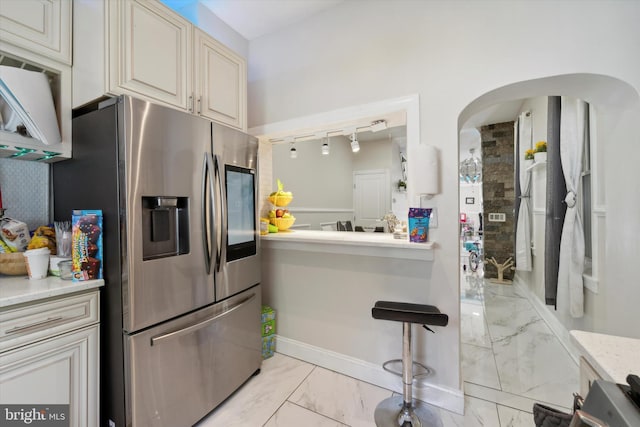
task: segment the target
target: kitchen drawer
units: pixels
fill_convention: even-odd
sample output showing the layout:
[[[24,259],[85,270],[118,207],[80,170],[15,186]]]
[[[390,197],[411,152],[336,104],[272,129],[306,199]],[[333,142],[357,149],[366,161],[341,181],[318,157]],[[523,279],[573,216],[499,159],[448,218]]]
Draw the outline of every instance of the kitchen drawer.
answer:
[[[62,297],[44,302],[26,305],[0,312],[0,353],[18,347],[99,322],[99,291],[91,292]]]

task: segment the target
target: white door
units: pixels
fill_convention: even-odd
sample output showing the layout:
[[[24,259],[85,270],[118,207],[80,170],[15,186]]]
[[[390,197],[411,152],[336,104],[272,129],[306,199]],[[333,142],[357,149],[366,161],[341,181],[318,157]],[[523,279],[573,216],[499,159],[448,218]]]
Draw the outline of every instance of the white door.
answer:
[[[390,210],[390,193],[389,174],[387,170],[366,170],[364,171],[354,171],[354,225],[365,226],[381,225],[376,223]]]

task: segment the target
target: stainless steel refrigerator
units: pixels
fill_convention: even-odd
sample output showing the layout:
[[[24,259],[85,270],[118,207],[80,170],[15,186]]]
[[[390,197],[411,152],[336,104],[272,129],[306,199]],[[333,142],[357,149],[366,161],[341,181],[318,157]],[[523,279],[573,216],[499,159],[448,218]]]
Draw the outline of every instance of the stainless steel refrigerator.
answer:
[[[261,299],[257,203],[257,139],[196,116],[125,96],[98,101],[73,112],[73,159],[52,165],[55,220],[69,220],[73,209],[101,209],[103,213],[103,266],[105,285],[101,293],[101,378],[101,425],[111,427],[190,426],[206,415],[258,371],[261,365],[260,313]]]

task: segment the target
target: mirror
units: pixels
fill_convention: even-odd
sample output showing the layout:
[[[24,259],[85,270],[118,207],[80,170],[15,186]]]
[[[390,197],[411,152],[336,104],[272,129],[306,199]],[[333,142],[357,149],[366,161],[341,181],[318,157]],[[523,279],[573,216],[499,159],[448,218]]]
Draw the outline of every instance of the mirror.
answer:
[[[400,182],[406,183],[406,124],[375,132],[369,130],[356,133],[360,149],[357,153],[352,152],[350,136],[329,134],[329,138],[298,140],[294,143],[277,142],[272,144],[272,189],[277,189],[276,179],[280,179],[284,185],[284,189],[293,193],[294,199],[288,208],[296,218],[295,228],[321,230],[323,225],[335,224],[339,221],[351,220],[354,226],[383,226],[379,219],[391,210],[399,217],[404,216],[408,208],[406,189]],[[328,144],[329,154],[323,154],[323,144]],[[291,148],[295,148],[296,158],[291,157]]]

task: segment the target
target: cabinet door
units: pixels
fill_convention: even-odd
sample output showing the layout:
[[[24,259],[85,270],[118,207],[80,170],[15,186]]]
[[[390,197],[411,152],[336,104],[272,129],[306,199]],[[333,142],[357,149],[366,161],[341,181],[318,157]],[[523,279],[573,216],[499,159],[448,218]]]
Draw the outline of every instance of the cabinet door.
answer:
[[[0,354],[0,404],[36,405],[41,404],[69,404],[69,426],[75,427],[98,426],[98,378],[99,373],[98,356],[99,337],[98,324],[83,329]]]
[[[195,56],[194,60],[195,74],[196,112],[205,117],[246,131],[246,61],[242,58],[200,30],[195,29]]]
[[[157,1],[151,0],[125,0],[110,3],[112,18],[116,20],[116,25],[110,27],[112,48],[110,52],[110,90],[114,93],[125,92],[184,109],[189,109],[191,89],[191,39],[192,27],[190,23]]]
[[[2,1],[0,8],[0,38],[9,43],[69,65],[72,63],[71,52],[71,28],[72,2],[67,0],[22,0],[20,1]]]
[[[585,357],[580,357],[580,392],[581,396],[586,397],[594,381],[597,380],[602,379],[601,377],[589,363],[583,358]]]

